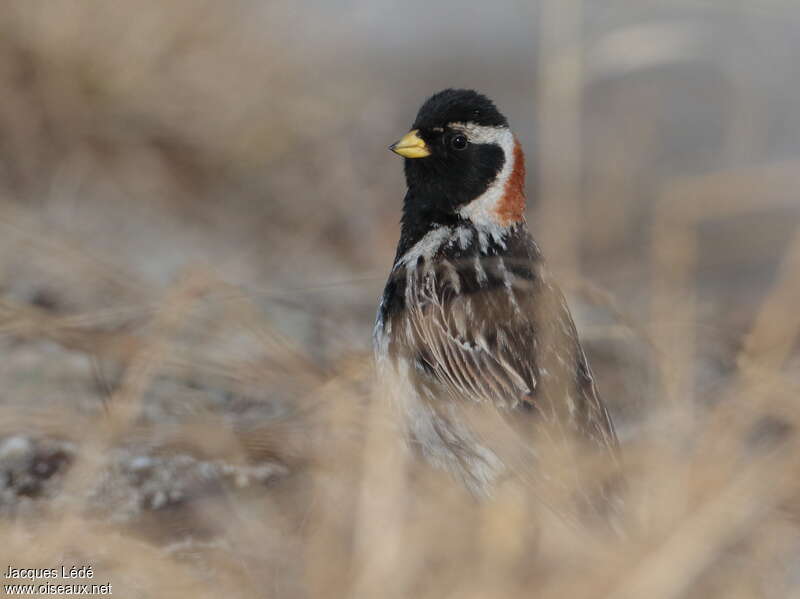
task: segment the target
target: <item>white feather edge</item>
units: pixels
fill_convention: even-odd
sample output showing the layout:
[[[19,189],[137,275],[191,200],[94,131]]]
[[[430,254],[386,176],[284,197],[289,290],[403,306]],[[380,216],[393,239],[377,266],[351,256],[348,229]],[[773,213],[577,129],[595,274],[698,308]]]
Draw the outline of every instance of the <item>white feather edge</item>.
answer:
[[[494,180],[488,187],[484,193],[459,209],[459,215],[470,221],[487,237],[492,237],[497,244],[502,240],[511,225],[502,226],[497,219],[497,209],[504,196],[507,183],[515,168],[515,138],[508,127],[492,127],[461,123],[451,123],[450,127],[462,130],[472,143],[481,144],[495,144],[502,148],[504,155],[503,167]]]

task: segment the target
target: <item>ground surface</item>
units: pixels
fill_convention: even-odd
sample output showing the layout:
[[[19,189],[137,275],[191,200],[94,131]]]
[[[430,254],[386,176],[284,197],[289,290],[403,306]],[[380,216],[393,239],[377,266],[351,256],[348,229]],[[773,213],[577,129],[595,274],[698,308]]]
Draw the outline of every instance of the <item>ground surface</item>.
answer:
[[[32,568],[88,563],[124,597],[500,596],[611,597],[781,597],[797,591],[797,416],[797,298],[800,126],[797,114],[797,9],[788,1],[733,8],[726,3],[591,3],[505,3],[457,11],[449,5],[313,2],[298,10],[292,3],[140,2],[133,6],[74,0],[47,5],[12,1],[0,17],[0,454],[0,563]],[[565,530],[526,492],[511,491],[480,507],[438,477],[392,453],[392,419],[373,405],[370,339],[374,310],[394,251],[403,189],[401,163],[384,148],[404,132],[425,95],[448,85],[478,87],[505,110],[529,157],[528,218],[569,297],[600,386],[618,424],[630,485],[628,534],[622,542],[602,526]],[[582,69],[568,68],[578,51]]]

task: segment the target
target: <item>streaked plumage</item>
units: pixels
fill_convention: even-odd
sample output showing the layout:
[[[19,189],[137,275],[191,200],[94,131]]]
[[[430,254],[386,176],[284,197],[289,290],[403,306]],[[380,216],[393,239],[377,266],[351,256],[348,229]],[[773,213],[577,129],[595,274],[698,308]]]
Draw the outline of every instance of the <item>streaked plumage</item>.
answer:
[[[524,220],[524,156],[505,119],[487,98],[469,90],[446,90],[430,98],[421,108],[410,134],[400,141],[413,157],[405,160],[408,187],[397,254],[379,306],[374,336],[376,358],[381,375],[387,380],[413,446],[434,465],[448,470],[477,495],[489,495],[496,481],[513,467],[502,451],[481,435],[466,413],[482,405],[509,424],[509,431],[535,456],[535,434],[582,439],[613,454],[617,445],[612,423],[598,394],[564,297],[551,280]]]

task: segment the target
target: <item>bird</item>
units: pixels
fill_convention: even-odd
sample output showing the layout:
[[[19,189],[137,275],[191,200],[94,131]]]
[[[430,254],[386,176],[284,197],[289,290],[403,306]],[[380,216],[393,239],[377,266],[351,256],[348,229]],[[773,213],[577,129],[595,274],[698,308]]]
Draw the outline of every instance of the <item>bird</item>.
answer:
[[[373,336],[374,353],[379,377],[388,389],[409,447],[436,468],[446,471],[477,497],[491,497],[500,482],[517,472],[538,468],[546,458],[543,441],[572,448],[558,450],[573,455],[572,440],[615,461],[619,444],[609,412],[601,398],[565,298],[554,281],[526,224],[525,155],[507,120],[488,97],[474,90],[448,88],[429,97],[421,106],[409,132],[388,148],[403,158],[407,191],[403,201],[396,255],[378,307]],[[490,436],[487,422],[501,423]]]

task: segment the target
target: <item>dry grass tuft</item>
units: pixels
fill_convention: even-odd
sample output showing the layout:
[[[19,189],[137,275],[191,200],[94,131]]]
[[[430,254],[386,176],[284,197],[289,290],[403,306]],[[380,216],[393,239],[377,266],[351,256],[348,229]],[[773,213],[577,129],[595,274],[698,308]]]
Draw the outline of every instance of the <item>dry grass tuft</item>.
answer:
[[[391,31],[392,19],[361,8],[347,18],[321,2],[304,13],[289,3],[149,1],[129,5],[82,0],[10,3],[0,17],[0,378],[0,564],[29,568],[90,564],[96,578],[125,597],[499,597],[653,599],[790,597],[800,593],[798,350],[800,131],[791,101],[793,60],[780,60],[790,41],[784,26],[800,15],[791,2],[763,2],[754,8],[677,1],[668,9],[626,2],[541,1],[538,65],[508,60],[509,47],[488,46],[472,85],[515,98],[522,107],[511,121],[533,121],[533,95],[499,81],[537,80],[536,117],[540,124],[529,215],[569,292],[604,396],[616,417],[623,447],[624,506],[611,525],[569,514],[570,483],[544,501],[523,476],[500,487],[494,500],[483,504],[403,452],[381,389],[375,389],[369,344],[373,311],[393,250],[402,184],[398,165],[374,151],[404,128],[413,108],[432,82],[464,76],[447,58],[464,49],[445,40],[408,59],[420,89],[392,89],[386,73],[398,71],[396,46],[380,46],[374,31]],[[578,468],[602,479],[608,466],[585,454]],[[771,57],[769,73],[740,57]],[[372,36],[359,38],[359,25],[370,20]]]

